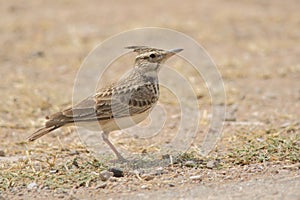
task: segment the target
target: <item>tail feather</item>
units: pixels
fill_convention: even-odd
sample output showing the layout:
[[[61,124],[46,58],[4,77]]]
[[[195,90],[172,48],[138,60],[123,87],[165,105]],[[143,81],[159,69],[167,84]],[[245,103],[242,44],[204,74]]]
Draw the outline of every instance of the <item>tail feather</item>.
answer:
[[[33,141],[35,140],[60,127],[73,122],[73,119],[74,118],[65,116],[62,112],[58,112],[56,113],[46,117],[47,120],[44,126],[44,127],[41,128],[37,130],[31,135],[26,139],[29,141]]]
[[[39,129],[31,135],[28,137],[28,141],[34,141],[39,138],[48,133],[60,127],[61,126],[59,126],[55,125],[57,126],[43,127]]]

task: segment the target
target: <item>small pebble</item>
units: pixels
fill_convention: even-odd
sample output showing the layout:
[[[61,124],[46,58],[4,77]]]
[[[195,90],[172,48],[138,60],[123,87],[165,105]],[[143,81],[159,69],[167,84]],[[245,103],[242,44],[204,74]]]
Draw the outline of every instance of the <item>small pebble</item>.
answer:
[[[150,189],[150,186],[148,185],[143,185],[142,184],[141,189]]]
[[[158,175],[162,175],[164,172],[164,171],[163,167],[158,167],[155,171],[157,172],[154,174]]]
[[[140,177],[146,181],[149,181],[154,179],[154,176],[153,176],[149,174],[144,174]]]
[[[117,182],[118,180],[118,178],[114,177],[112,177],[108,180],[112,182]]]
[[[123,177],[124,175],[123,171],[121,169],[117,168],[113,168],[115,167],[111,168],[110,167],[109,172],[112,172],[114,177]]]
[[[197,175],[193,176],[188,177],[192,180],[201,180],[202,178],[202,176],[200,175]]]
[[[175,187],[175,184],[171,183],[167,184],[170,186],[168,187]]]
[[[139,175],[143,173],[139,170],[136,169],[130,172],[134,175],[138,174]]]
[[[184,164],[184,166],[190,167],[194,167],[195,166],[195,162],[193,161],[186,161]]]
[[[102,181],[106,181],[113,176],[113,172],[107,171],[108,170],[104,170],[100,172],[99,176]]]
[[[255,139],[259,142],[264,142],[266,140],[263,138],[257,138]]]
[[[168,154],[164,154],[163,156],[162,154],[162,159],[170,159],[171,156]]]
[[[57,194],[68,194],[68,190],[63,188],[57,188],[56,191]]]
[[[38,185],[34,182],[33,182],[29,184],[28,183],[27,188],[28,190],[37,189]]]
[[[58,170],[56,169],[52,169],[48,172],[51,174],[54,174],[58,172]]]
[[[0,157],[5,157],[5,152],[2,150],[0,150]]]
[[[285,128],[291,126],[293,124],[289,122],[286,122],[280,125],[281,128]]]
[[[97,184],[95,187],[95,189],[99,189],[104,188],[108,185],[107,184],[106,182],[104,182]]]
[[[69,155],[78,155],[80,153],[76,150],[71,150],[69,153]]]
[[[208,161],[206,165],[207,168],[211,169],[217,166],[218,163],[214,160],[210,160],[212,161]]]

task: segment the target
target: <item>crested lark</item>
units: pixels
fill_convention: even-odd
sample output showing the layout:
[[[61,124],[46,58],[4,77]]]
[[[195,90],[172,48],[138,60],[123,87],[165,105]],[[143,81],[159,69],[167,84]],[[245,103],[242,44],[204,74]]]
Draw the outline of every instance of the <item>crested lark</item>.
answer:
[[[47,120],[44,126],[32,134],[28,139],[29,141],[33,141],[54,130],[63,126],[70,125],[78,125],[89,129],[89,122],[98,122],[99,126],[102,131],[102,138],[117,156],[119,160],[125,160],[112,143],[109,141],[108,136],[111,131],[126,128],[134,125],[144,120],[148,115],[158,100],[159,94],[158,72],[162,64],[170,57],[183,50],[181,49],[176,49],[168,51],[160,49],[143,46],[131,46],[127,49],[131,49],[138,54],[135,60],[134,68],[126,77],[111,85],[98,90],[97,93],[87,98],[74,106],[61,111],[46,117]]]

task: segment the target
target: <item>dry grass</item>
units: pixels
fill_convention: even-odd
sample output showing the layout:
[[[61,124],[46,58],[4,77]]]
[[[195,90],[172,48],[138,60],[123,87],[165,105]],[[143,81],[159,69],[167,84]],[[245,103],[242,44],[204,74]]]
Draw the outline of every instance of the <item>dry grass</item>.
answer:
[[[29,184],[33,182],[37,184],[40,189],[59,189],[57,188],[69,189],[83,187],[88,187],[93,188],[102,181],[99,175],[100,172],[114,165],[108,162],[97,161],[81,144],[73,144],[64,149],[60,146],[54,146],[48,143],[38,143],[26,151],[17,154],[26,156],[13,162],[4,162],[1,164],[0,179],[0,190],[5,191],[15,188],[22,188],[26,189]],[[186,171],[190,168],[206,170],[212,168],[218,171],[229,171],[240,166],[258,164],[275,163],[280,169],[300,162],[300,151],[299,147],[300,135],[300,128],[298,124],[294,124],[283,128],[262,130],[250,132],[242,131],[224,139],[223,145],[228,147],[225,152],[216,150],[208,157],[201,157],[192,151],[173,157],[171,164],[169,159],[169,164],[163,168],[171,168]],[[125,178],[127,177],[128,184],[133,181],[130,179],[132,171],[139,168],[138,166],[146,166],[143,160],[128,164],[119,164],[118,166],[125,170]],[[230,143],[235,143],[234,148],[230,147]],[[212,166],[207,165],[210,162],[214,162]],[[153,169],[146,169],[151,171],[158,166],[154,166]],[[25,146],[23,143],[14,145],[18,145]],[[185,164],[192,161],[192,164]]]
[[[223,182],[245,180],[258,176],[262,178],[268,177],[281,172],[299,176],[300,150],[300,135],[299,120],[300,112],[299,71],[299,44],[300,38],[296,28],[299,24],[299,2],[292,0],[285,2],[278,0],[270,1],[230,1],[214,0],[209,3],[192,0],[185,4],[180,1],[149,2],[135,1],[131,4],[121,1],[106,3],[95,1],[86,2],[65,0],[59,3],[31,1],[23,3],[13,0],[0,5],[1,17],[1,33],[0,42],[4,50],[0,52],[1,75],[0,134],[0,200],[3,196],[16,198],[25,194],[24,198],[42,198],[41,194],[55,192],[61,189],[68,193],[74,189],[92,190],[92,195],[98,191],[108,194],[156,189],[192,184],[219,184]],[[59,131],[32,144],[28,145],[22,142],[33,130],[41,125],[45,116],[67,106],[71,100],[73,84],[80,65],[90,50],[104,40],[117,33],[130,29],[145,26],[154,26],[172,28],[188,34],[204,46],[216,63],[224,80],[228,105],[237,106],[237,111],[232,116],[237,123],[225,124],[223,136],[216,148],[209,157],[201,157],[192,151],[172,157],[172,162],[165,157],[168,164],[161,168],[149,165],[142,158],[139,162],[126,165],[115,165],[105,160],[97,161],[71,132]],[[125,177],[108,181],[102,190],[96,187],[103,184],[99,176],[100,172],[113,166],[120,166],[125,172]],[[194,83],[202,111],[209,107],[210,97],[200,81]],[[187,69],[184,62],[178,62],[174,66],[189,78],[193,78],[193,72]],[[148,142],[142,148],[135,148],[138,140],[133,141],[124,140],[124,144],[140,152],[147,148]],[[172,111],[177,113],[170,101],[164,100]],[[29,191],[28,186],[35,182],[38,188]],[[108,79],[119,76],[113,69]],[[158,10],[164,10],[158,15],[152,15]],[[164,132],[173,132],[172,127]],[[141,165],[149,167],[144,169]]]

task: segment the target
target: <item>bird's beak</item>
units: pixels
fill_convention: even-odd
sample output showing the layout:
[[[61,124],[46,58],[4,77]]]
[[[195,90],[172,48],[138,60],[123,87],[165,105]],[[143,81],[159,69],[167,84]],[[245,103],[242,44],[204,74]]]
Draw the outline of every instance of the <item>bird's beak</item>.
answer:
[[[178,49],[180,48],[176,49],[173,49],[166,52],[166,58],[168,58],[176,54],[177,53],[181,52],[183,49]]]
[[[174,49],[167,51],[174,54],[181,52],[183,49],[177,48],[179,49]]]

